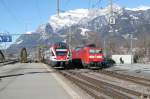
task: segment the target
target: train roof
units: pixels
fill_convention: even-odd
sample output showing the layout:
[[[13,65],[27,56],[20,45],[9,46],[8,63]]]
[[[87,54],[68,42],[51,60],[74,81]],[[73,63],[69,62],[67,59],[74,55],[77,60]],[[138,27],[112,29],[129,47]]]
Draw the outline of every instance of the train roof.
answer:
[[[94,48],[96,48],[96,45],[94,44],[89,44],[85,45],[78,46],[74,49],[79,49],[87,47]]]
[[[89,47],[96,48],[96,45],[94,44],[88,44],[84,47]]]
[[[58,48],[68,48],[68,45],[66,43],[62,42],[58,42],[54,44],[53,43],[53,47]]]
[[[88,44],[90,45],[80,46],[79,46],[73,49],[77,51],[78,50],[80,50],[84,48],[95,49],[103,49],[95,46],[97,45],[93,44]]]

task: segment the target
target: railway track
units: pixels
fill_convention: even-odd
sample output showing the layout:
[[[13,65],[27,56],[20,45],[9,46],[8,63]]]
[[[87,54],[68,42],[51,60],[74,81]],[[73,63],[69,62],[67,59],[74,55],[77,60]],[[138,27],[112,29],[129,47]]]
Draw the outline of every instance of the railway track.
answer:
[[[59,72],[64,75],[67,78],[77,85],[84,90],[89,94],[92,96],[96,99],[108,99],[104,96],[107,96],[114,99],[136,99],[141,97],[141,95],[147,98],[148,96],[148,94],[144,94],[144,93],[137,92],[133,90],[125,88],[109,83],[99,80],[94,77],[87,76],[82,74],[83,73],[76,72],[72,70],[73,71],[68,71],[64,70]],[[88,75],[90,75],[89,73]]]
[[[3,62],[0,62],[0,67],[6,65],[11,64],[13,64],[19,61],[16,59],[12,60],[7,60]]]
[[[124,80],[132,82],[138,84],[145,86],[150,87],[150,79],[148,79],[137,77],[124,74],[118,73],[114,71],[102,70],[97,70],[99,71],[94,71],[101,74],[107,75],[111,77],[113,77]]]

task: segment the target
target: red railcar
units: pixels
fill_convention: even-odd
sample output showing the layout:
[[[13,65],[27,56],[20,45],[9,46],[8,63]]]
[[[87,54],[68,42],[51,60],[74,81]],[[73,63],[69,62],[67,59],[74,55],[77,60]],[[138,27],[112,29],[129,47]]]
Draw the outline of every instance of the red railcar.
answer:
[[[51,46],[49,50],[45,51],[45,57],[46,63],[47,63],[54,67],[64,68],[68,66],[69,64],[70,58],[71,60],[70,55],[70,50],[66,43],[60,42],[59,42],[55,43],[55,44]]]
[[[89,46],[87,46],[83,47],[77,48],[72,51],[72,60],[73,64],[78,65],[82,66],[81,65],[85,68],[101,68],[102,66],[102,64],[104,60],[104,56],[102,52],[102,49],[100,48],[98,48],[94,46],[95,47],[91,46],[93,47]]]

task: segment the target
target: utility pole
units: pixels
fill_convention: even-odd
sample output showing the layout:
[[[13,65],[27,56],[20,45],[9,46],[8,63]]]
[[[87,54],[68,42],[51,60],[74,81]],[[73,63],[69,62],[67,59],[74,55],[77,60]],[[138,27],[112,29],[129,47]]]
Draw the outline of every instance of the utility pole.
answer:
[[[60,4],[60,0],[57,0],[57,15],[59,18],[60,7],[59,9]]]
[[[113,9],[113,1],[112,0],[108,0],[110,1],[110,11],[109,24],[111,25],[115,25],[116,23],[115,17]]]
[[[71,43],[72,37],[71,26],[69,27],[68,36],[69,36],[68,40],[68,44],[71,49]],[[71,17],[71,15],[68,16]],[[71,20],[71,19],[70,18],[70,20]]]
[[[133,36],[134,35],[130,34],[131,43],[130,41],[131,44],[130,45],[131,49],[130,47],[131,53],[131,65],[133,62],[133,52],[132,54],[133,46]]]
[[[28,22],[26,23],[25,24],[25,32],[28,32],[29,30],[29,24],[31,23]]]
[[[104,37],[104,55],[106,58],[106,37]]]
[[[69,29],[69,42],[68,40],[69,44],[69,48],[71,48],[71,41],[72,37],[71,26]]]

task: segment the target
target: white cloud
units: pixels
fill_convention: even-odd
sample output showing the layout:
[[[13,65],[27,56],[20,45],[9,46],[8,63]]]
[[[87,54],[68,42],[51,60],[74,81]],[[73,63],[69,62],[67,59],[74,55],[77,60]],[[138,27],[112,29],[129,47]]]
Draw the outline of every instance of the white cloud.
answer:
[[[134,8],[125,8],[128,10],[137,11],[142,10],[146,10],[150,9],[150,6],[145,6],[141,5],[141,6]]]
[[[32,31],[28,31],[28,32],[25,33],[27,34],[32,34],[33,32]]]

